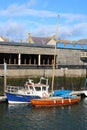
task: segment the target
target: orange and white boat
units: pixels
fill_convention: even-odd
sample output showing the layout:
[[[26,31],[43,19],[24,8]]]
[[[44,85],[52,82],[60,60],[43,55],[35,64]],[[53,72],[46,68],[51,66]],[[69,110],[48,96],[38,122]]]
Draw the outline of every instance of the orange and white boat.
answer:
[[[32,105],[38,107],[50,107],[53,106],[51,107],[56,106],[60,106],[71,105],[79,102],[80,101],[80,97],[79,96],[75,96],[73,97],[68,98],[56,97],[51,97],[40,99],[32,99],[31,102]]]

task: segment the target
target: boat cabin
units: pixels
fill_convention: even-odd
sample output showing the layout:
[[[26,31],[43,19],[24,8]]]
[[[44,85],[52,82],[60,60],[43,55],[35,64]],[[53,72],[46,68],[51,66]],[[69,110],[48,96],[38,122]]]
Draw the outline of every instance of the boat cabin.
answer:
[[[26,83],[23,87],[13,86],[7,86],[6,91],[6,92],[15,94],[24,95],[30,96],[28,95],[32,96],[36,96],[34,95],[41,97],[39,98],[44,98],[49,96],[48,91],[49,87],[48,83],[48,79],[46,79],[42,77],[41,76],[40,81],[39,83],[34,83],[33,80],[29,79],[27,83],[26,81]],[[45,83],[42,83],[42,80],[45,80]]]

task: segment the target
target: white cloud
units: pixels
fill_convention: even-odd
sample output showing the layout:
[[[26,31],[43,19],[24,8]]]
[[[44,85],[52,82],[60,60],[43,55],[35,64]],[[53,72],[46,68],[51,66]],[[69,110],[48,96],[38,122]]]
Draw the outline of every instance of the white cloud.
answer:
[[[14,16],[12,17],[17,16],[29,16],[44,17],[57,17],[58,13],[60,16],[60,18],[65,18],[67,22],[71,22],[75,20],[87,20],[87,16],[82,14],[75,14],[65,13],[61,13],[53,11],[45,10],[34,9],[34,6],[38,4],[36,0],[28,0],[30,1],[23,3],[25,4],[19,4],[15,3],[17,4],[13,4],[9,6],[7,6],[9,7],[3,10],[0,10],[0,16],[6,16],[7,17],[12,16],[10,17]]]
[[[7,16],[5,17],[13,16],[11,17],[18,16],[30,16],[28,15],[32,16],[43,17],[54,17],[58,15],[54,12],[42,10],[39,10],[31,9],[21,6],[20,7],[16,5],[12,5],[12,6],[5,10],[1,10],[0,12],[0,16]]]
[[[9,6],[8,7],[8,8],[1,10],[0,11],[0,16],[4,16],[8,17],[12,16],[10,17],[19,16],[29,16],[30,14],[30,16],[45,17],[53,17],[57,14],[56,13],[51,11],[45,10],[41,10],[33,9],[35,5],[37,5],[38,4],[36,0],[28,0],[30,1],[23,3],[25,4],[21,4],[15,3],[17,4],[12,4]]]
[[[1,21],[3,17],[5,18],[5,22],[0,22],[0,34],[5,35],[5,36],[8,35],[8,37],[12,40],[13,38],[13,40],[26,39],[28,31],[32,33],[32,35],[41,36],[41,35],[44,36],[54,35],[56,30],[56,25],[54,25],[54,22],[50,24],[49,22],[48,24],[48,19],[52,20],[53,21],[55,17],[55,21],[56,21],[58,13],[53,11],[43,10],[39,10],[34,8],[34,6],[38,4],[36,0],[31,0],[26,3],[22,4],[21,5],[17,4],[10,5],[7,9],[1,10],[0,9],[0,13]],[[60,17],[59,23],[59,35],[58,37],[62,39],[76,38],[78,36],[82,36],[80,37],[86,36],[87,32],[86,27],[87,29],[87,23],[86,25],[87,17],[87,16],[82,14],[75,14],[63,13],[59,13]],[[38,18],[44,20],[46,17],[47,25],[46,22],[41,23],[38,19]],[[33,16],[33,18],[31,21],[31,17]],[[26,19],[23,18],[26,17]],[[60,23],[61,20],[62,23]]]
[[[60,28],[59,32],[60,34],[60,39],[73,39],[71,40],[77,39],[81,37],[81,38],[85,38],[83,37],[87,38],[86,33],[87,35],[87,28],[86,30],[87,26],[87,23],[76,23],[72,25],[67,25],[69,24],[65,25],[61,25]]]
[[[7,21],[9,22],[1,23],[0,24],[0,34],[3,34],[1,35],[7,37],[11,40],[15,40],[18,41],[23,38],[25,37],[25,31],[26,33],[25,26],[25,25],[12,21]]]
[[[65,18],[66,19],[66,23],[69,23],[79,21],[87,21],[87,15],[79,14],[74,14],[66,13],[62,13],[64,14],[60,14],[61,19],[62,18]]]
[[[7,36],[10,40],[14,40],[19,41],[21,39],[25,41],[27,38],[27,34],[29,31],[32,35],[37,36],[50,36],[55,34],[56,32],[56,25],[47,25],[39,24],[39,23],[34,21],[34,23],[33,21],[28,23],[26,21],[25,22],[21,23],[16,22],[12,21],[9,21],[5,23],[0,23],[0,34],[4,35],[2,36]],[[58,33],[58,38],[63,39],[71,39],[73,40],[79,38],[77,37],[82,37],[82,38],[86,37],[87,32],[86,27],[87,29],[87,23],[79,23],[72,25],[72,26],[64,24],[60,25],[62,24],[59,24]],[[32,25],[33,24],[37,27],[36,28],[28,27],[28,24]],[[24,23],[26,22],[26,24]]]

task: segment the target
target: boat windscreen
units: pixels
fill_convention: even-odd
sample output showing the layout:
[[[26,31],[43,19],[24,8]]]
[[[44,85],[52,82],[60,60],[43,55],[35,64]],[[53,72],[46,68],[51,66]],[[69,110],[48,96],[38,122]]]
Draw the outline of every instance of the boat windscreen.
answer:
[[[46,91],[46,87],[44,86],[42,86],[42,91]]]
[[[37,91],[41,91],[41,87],[35,87],[36,92]]]

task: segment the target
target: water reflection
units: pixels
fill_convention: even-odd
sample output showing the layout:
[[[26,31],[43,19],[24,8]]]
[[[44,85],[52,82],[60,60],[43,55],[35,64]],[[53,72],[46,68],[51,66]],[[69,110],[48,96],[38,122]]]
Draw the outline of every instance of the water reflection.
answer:
[[[8,105],[7,103],[3,104],[0,104],[0,118],[1,116],[0,125],[0,130],[34,130],[68,130],[86,130],[87,128],[87,98],[83,98],[80,103],[74,105],[68,106],[57,107],[41,108],[37,108],[33,107],[30,105],[25,104],[17,105]]]

